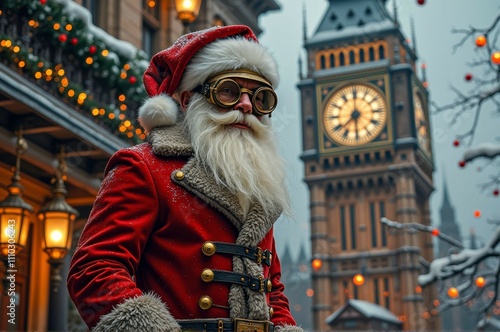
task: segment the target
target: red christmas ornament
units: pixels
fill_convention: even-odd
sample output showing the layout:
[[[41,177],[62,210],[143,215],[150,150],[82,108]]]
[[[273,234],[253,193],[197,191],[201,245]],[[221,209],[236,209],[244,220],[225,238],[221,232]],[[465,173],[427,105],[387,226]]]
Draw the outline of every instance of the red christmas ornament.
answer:
[[[48,0],[40,0],[39,2],[43,5],[45,5],[47,1]]]
[[[135,76],[130,76],[129,81],[129,83],[134,84],[138,81],[137,80]]]
[[[496,196],[498,196],[500,192],[499,189],[494,189],[493,191],[493,195]]]
[[[468,73],[465,75],[465,80],[467,81],[471,81],[472,79],[472,74]]]
[[[71,37],[70,43],[74,46],[76,46],[78,43],[78,38],[74,37],[72,39]]]
[[[435,228],[433,230],[432,228],[431,234],[434,236],[438,236],[440,233],[439,229]]]
[[[486,45],[487,41],[485,36],[483,35],[481,35],[476,38],[475,43],[477,47],[482,47]]]
[[[97,50],[97,47],[95,45],[91,45],[89,48],[89,53],[91,54],[95,54]]]
[[[460,141],[457,139],[453,141],[453,146],[458,147],[460,145]]]
[[[67,41],[67,37],[68,38],[66,34],[61,34],[58,36],[58,40],[63,43]]]
[[[462,168],[465,167],[466,163],[464,160],[462,160],[459,162],[459,166]]]
[[[500,65],[500,52],[498,51],[496,52],[494,52],[491,57],[491,61],[495,64]]]
[[[425,4],[425,0],[417,0],[417,2],[420,6],[421,5]]]

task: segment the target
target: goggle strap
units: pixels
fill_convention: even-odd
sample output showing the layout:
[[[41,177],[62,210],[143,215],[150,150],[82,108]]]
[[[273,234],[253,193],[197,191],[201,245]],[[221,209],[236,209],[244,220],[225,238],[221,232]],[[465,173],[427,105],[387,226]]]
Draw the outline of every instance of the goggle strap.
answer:
[[[211,94],[210,93],[211,84],[207,83],[202,83],[204,84],[198,85],[195,89],[194,87],[193,91],[201,94],[207,97]]]

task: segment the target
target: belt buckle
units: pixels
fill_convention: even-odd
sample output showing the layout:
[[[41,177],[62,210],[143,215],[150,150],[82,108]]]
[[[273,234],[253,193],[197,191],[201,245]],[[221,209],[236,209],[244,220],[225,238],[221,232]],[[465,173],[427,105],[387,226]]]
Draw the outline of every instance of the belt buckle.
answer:
[[[269,329],[270,323],[267,321],[252,320],[246,319],[235,318],[234,321],[234,332],[267,332],[271,331]]]

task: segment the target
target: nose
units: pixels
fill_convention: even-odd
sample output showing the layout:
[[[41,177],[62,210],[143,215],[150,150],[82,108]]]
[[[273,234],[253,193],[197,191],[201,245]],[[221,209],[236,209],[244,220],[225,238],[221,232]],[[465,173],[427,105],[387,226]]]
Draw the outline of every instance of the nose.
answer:
[[[235,106],[235,109],[240,111],[244,113],[252,113],[252,105],[251,101],[250,96],[249,94],[244,92],[245,93],[242,93],[240,98],[238,102]]]

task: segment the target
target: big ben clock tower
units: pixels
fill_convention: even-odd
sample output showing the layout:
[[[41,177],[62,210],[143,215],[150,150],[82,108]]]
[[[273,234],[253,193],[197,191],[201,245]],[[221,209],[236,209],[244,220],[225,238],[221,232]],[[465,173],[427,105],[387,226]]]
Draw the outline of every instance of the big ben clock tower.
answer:
[[[432,240],[427,234],[388,230],[379,220],[383,217],[405,223],[410,221],[430,225],[429,197],[433,189],[432,175],[433,167],[428,108],[428,93],[424,83],[417,77],[415,48],[409,45],[396,20],[388,14],[384,0],[329,0],[329,6],[314,35],[305,40],[304,46],[307,52],[307,72],[298,84],[301,94],[303,151],[301,158],[305,165],[305,180],[310,192],[310,212],[312,256],[322,262],[321,267],[313,272],[313,318],[315,330],[330,330],[325,320],[351,298],[362,300],[387,308],[399,318],[405,330],[435,330],[439,328],[432,309],[433,289],[420,289],[416,278],[422,272],[419,257],[432,260]],[[355,285],[352,278],[359,273],[364,277],[364,284]],[[363,329],[354,320],[341,329]]]

